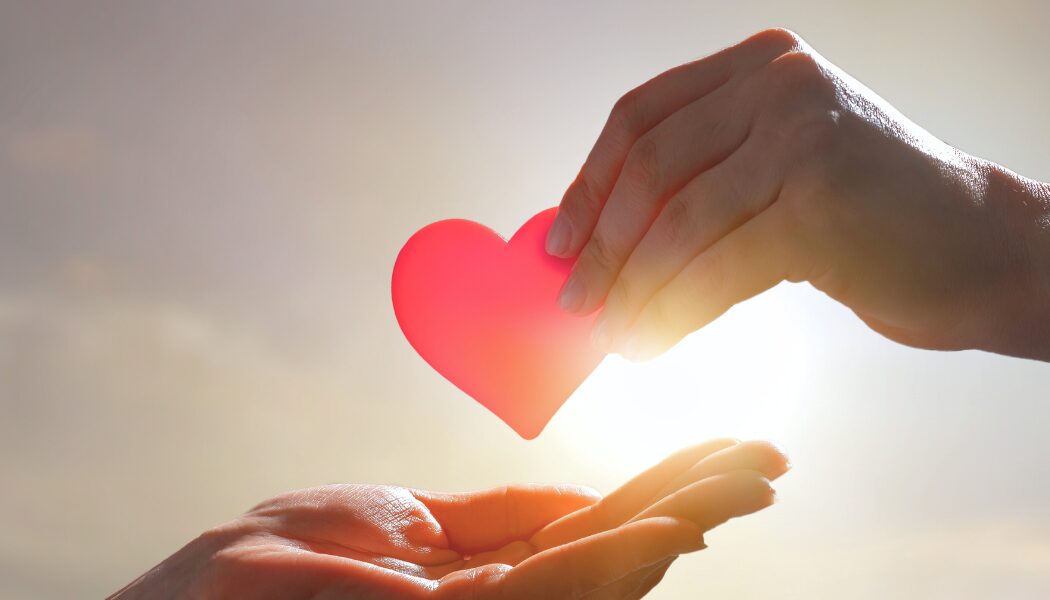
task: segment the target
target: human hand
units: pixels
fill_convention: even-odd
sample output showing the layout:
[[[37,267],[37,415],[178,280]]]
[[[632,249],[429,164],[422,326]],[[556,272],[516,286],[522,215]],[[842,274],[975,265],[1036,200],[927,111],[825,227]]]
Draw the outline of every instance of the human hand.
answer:
[[[565,257],[580,255],[559,299],[566,310],[586,313],[605,303],[594,329],[595,345],[639,360],[657,355],[736,304],[785,280],[806,281],[852,309],[866,324],[887,337],[912,346],[939,349],[977,348],[1050,361],[1050,187],[1024,178],[990,162],[969,156],[933,137],[785,30],[768,30],[713,56],[670,70],[623,96],[616,106],[575,182],[569,187],[548,237],[548,253]]]
[[[144,598],[377,599],[489,600],[585,598],[592,600],[640,599],[657,583],[676,556],[703,548],[703,533],[729,519],[760,510],[774,501],[769,482],[789,469],[785,457],[770,444],[716,440],[678,452],[603,499],[591,490],[575,486],[512,486],[479,492],[446,494],[388,486],[333,485],[287,493],[259,505],[240,518],[209,531],[111,597],[115,600]]]

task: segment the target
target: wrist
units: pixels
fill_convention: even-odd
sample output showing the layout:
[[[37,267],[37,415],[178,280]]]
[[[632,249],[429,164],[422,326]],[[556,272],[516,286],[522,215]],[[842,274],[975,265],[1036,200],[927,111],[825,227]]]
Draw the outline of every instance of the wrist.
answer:
[[[132,600],[162,598],[173,599],[200,596],[192,591],[199,576],[205,571],[204,566],[220,550],[242,534],[235,521],[209,530],[187,544],[178,551],[124,587],[107,598],[107,600]]]
[[[995,310],[999,313],[996,322],[1000,323],[999,335],[990,337],[997,342],[987,350],[1028,358],[1050,361],[1050,185],[1028,179],[997,165],[992,165],[988,173],[988,200],[995,203],[1004,221],[1004,247],[1015,258],[1007,276],[999,287]]]

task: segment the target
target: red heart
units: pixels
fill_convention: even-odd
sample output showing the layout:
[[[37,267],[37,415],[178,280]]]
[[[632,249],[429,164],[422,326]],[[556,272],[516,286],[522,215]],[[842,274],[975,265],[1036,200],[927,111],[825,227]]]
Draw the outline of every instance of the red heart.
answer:
[[[430,224],[413,235],[401,250],[395,262],[392,279],[392,299],[397,320],[408,341],[433,368],[528,439],[536,437],[560,407],[605,356],[591,347],[589,339],[594,316],[578,317],[563,312],[557,305],[557,295],[574,262],[549,256],[544,249],[544,239],[558,209],[552,208],[533,216],[507,243],[495,232],[472,221],[453,219]]]

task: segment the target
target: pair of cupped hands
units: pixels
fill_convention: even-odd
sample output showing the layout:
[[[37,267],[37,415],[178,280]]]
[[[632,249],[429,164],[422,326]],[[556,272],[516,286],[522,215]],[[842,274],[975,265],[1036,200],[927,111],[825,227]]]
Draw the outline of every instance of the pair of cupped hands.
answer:
[[[712,56],[672,69],[626,94],[617,104],[575,182],[569,187],[546,242],[549,254],[577,259],[559,299],[564,310],[585,314],[601,308],[593,336],[597,347],[642,359],[658,354],[740,302],[785,280],[806,281],[852,310],[875,331],[906,345],[937,349],[978,349],[1050,361],[1050,187],[953,148],[928,133],[818,54],[791,31],[767,30]],[[703,548],[703,533],[728,519],[758,510],[773,502],[769,482],[788,468],[783,454],[767,444],[714,441],[680,452],[606,497],[578,487],[516,486],[466,494],[442,494],[394,487],[338,485],[293,492],[264,503],[237,520],[208,532],[116,594],[116,598],[417,598],[456,599],[578,598],[605,599],[640,598],[652,588],[677,556]]]

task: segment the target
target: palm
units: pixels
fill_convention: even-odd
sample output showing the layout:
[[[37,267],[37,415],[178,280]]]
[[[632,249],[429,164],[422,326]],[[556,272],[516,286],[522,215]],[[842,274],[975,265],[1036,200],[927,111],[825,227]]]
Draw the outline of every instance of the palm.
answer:
[[[264,503],[249,513],[283,522],[286,528],[279,535],[282,544],[293,550],[307,548],[315,553],[340,556],[424,581],[437,581],[458,571],[494,564],[515,565],[536,552],[528,538],[542,527],[567,514],[596,502],[598,495],[575,487],[557,486],[501,488],[473,494],[440,494],[390,486],[346,484],[328,486],[295,492]]]

